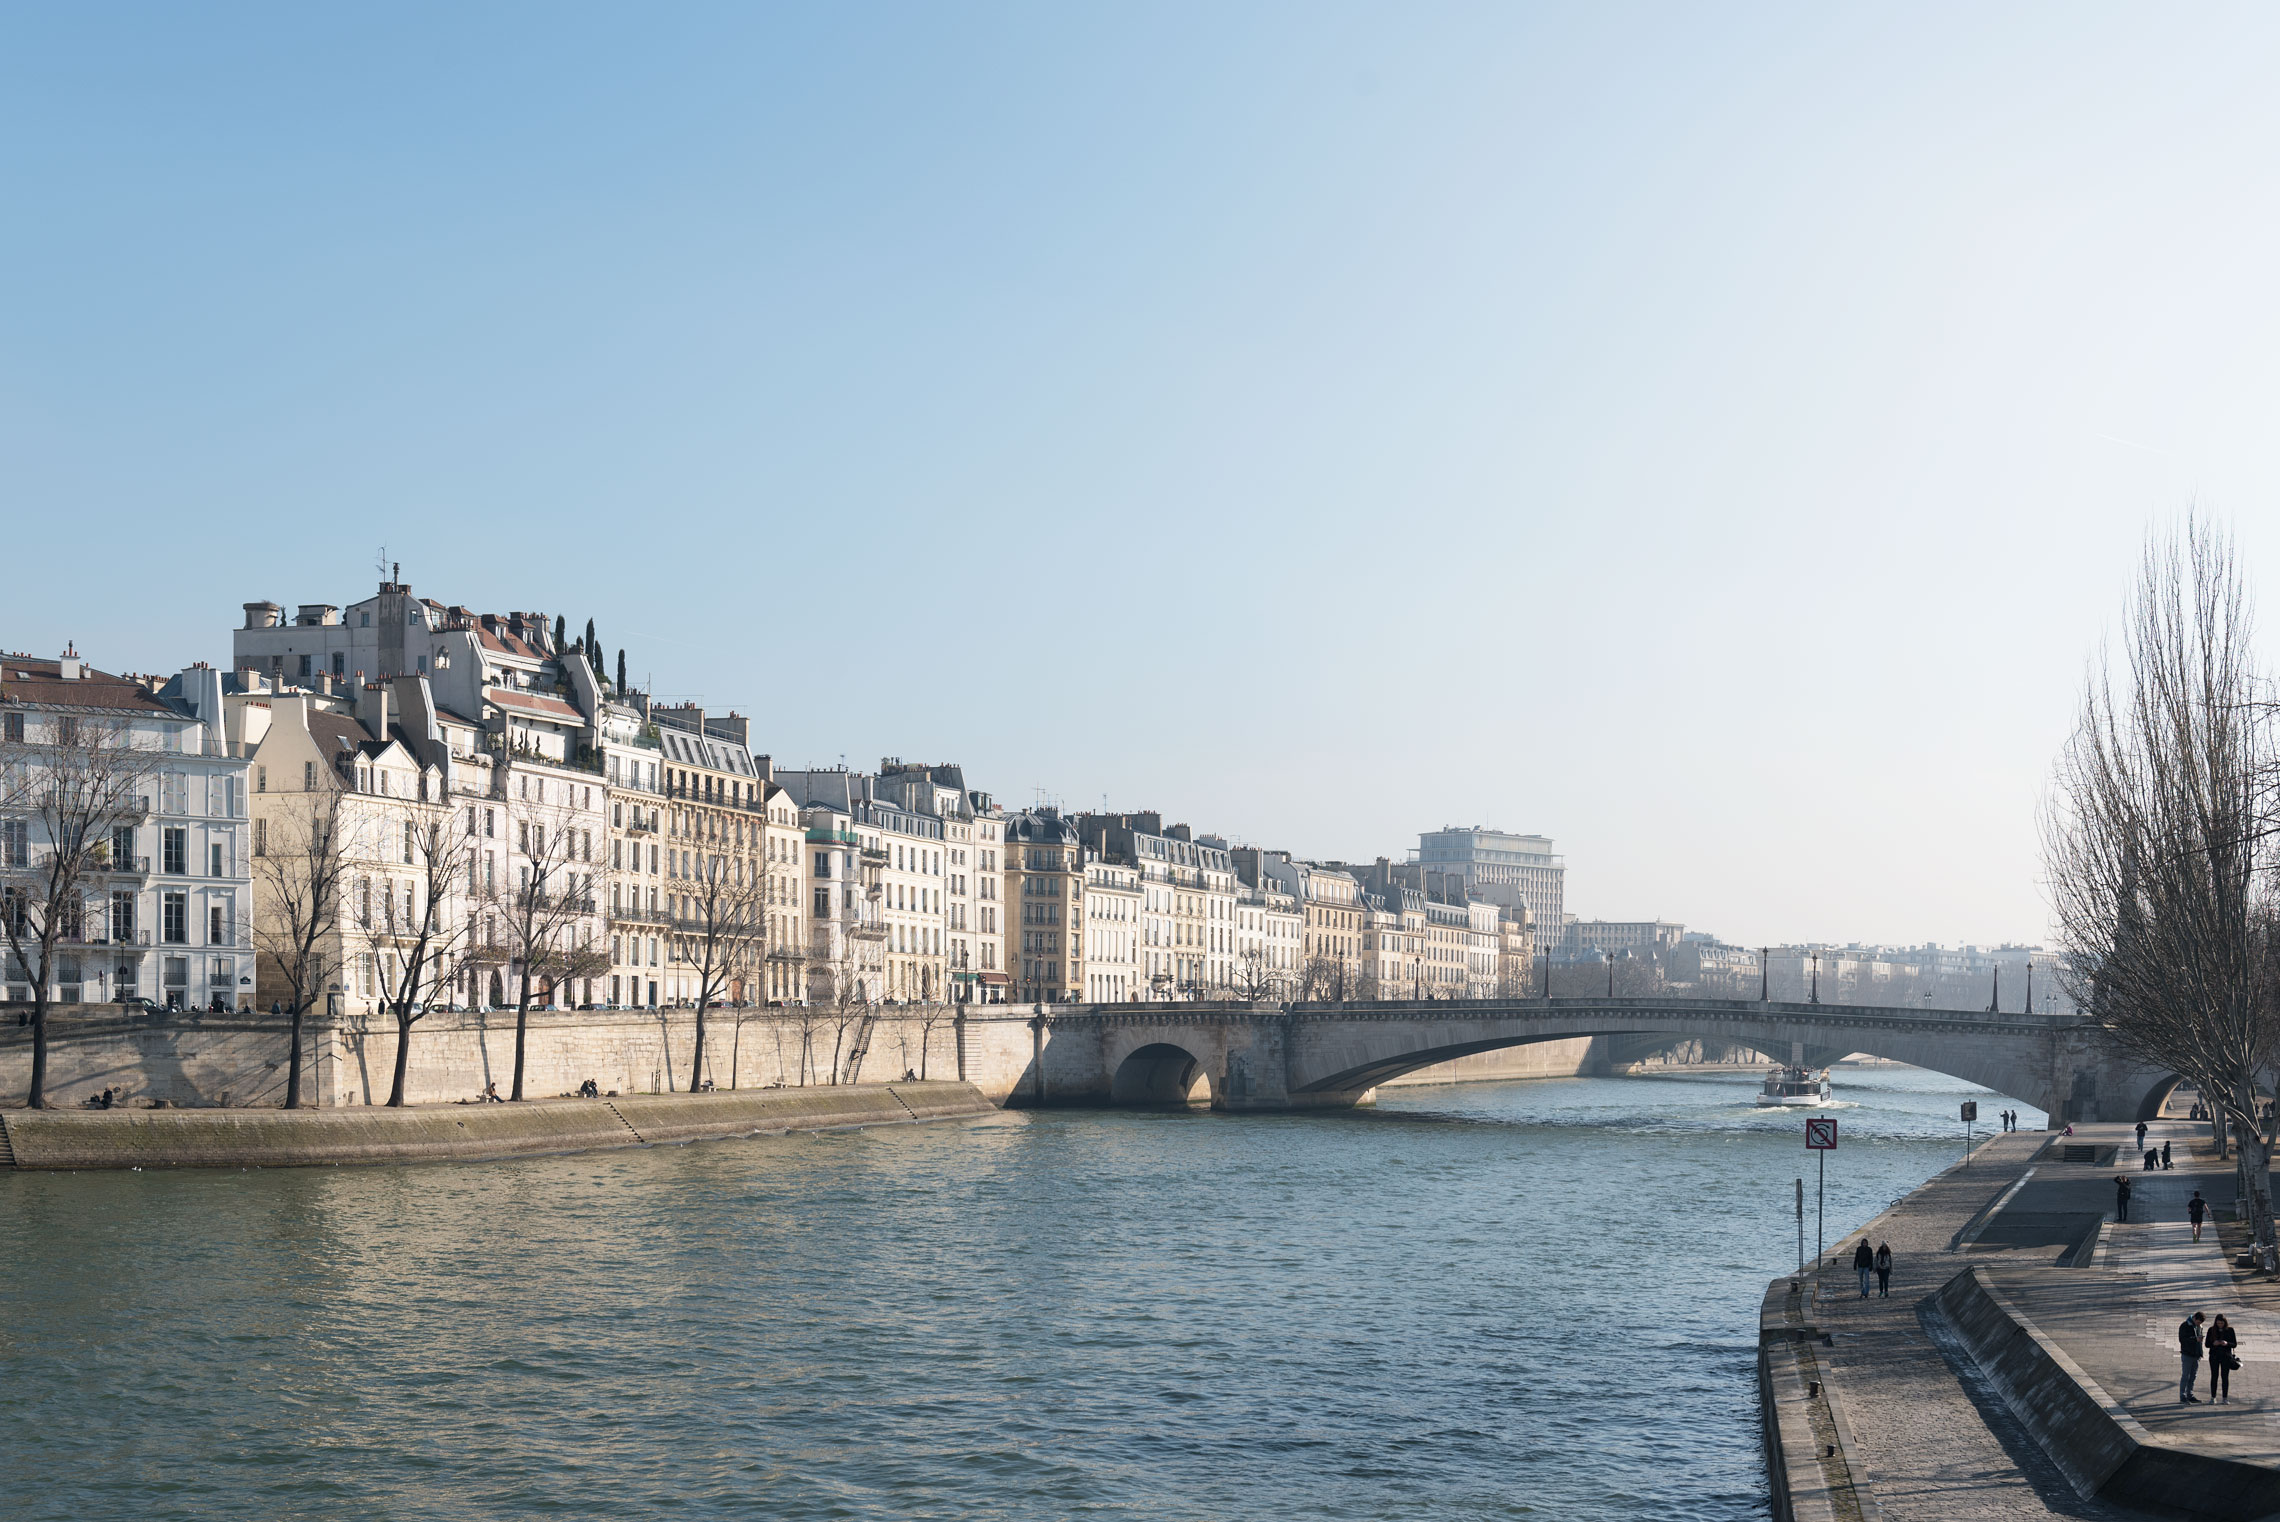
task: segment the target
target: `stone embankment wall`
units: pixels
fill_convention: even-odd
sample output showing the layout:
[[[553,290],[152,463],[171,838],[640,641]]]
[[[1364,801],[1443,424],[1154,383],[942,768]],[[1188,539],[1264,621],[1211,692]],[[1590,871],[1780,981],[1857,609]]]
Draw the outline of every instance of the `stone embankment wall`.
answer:
[[[511,1105],[453,1105],[408,1109],[12,1111],[0,1116],[0,1163],[23,1169],[99,1169],[189,1167],[278,1167],[472,1160],[674,1143],[736,1136],[907,1123],[993,1113],[995,1107],[969,1084],[938,1082],[552,1101]]]
[[[51,1103],[69,1107],[111,1088],[135,1106],[159,1100],[172,1107],[262,1107],[282,1104],[290,1046],[287,1021],[265,1014],[136,1014],[114,1005],[75,1005],[51,1009],[48,1090]],[[816,1010],[710,1011],[707,1020],[705,1076],[719,1088],[758,1089],[899,1078],[907,1071],[931,1078],[956,1077],[950,1010],[931,1008],[842,1025]],[[525,1095],[535,1098],[573,1093],[586,1078],[619,1095],[684,1092],[689,1089],[694,1043],[693,1011],[533,1011],[526,1032]],[[425,1104],[472,1098],[489,1083],[511,1092],[516,1022],[511,1011],[427,1014],[413,1026],[407,1073],[407,1102]],[[383,1104],[388,1096],[398,1040],[393,1019],[358,1015],[332,1022],[312,1015],[303,1026],[303,1103],[321,1108]],[[31,1031],[0,1009],[0,1106],[20,1104],[30,1081]]]
[[[2239,1460],[2162,1444],[1998,1289],[1985,1267],[1974,1266],[1952,1277],[1935,1298],[1935,1305],[2007,1404],[2083,1499],[2094,1497],[2159,1512],[2187,1504],[2196,1515],[2245,1522],[2280,1514],[2280,1471]]]

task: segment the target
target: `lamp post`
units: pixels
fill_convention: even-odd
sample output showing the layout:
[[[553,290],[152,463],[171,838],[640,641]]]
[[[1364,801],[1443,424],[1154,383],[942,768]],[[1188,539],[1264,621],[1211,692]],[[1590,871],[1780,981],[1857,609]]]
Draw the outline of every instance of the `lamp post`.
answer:
[[[1816,1005],[1819,1003],[1818,994],[1818,965],[1820,954],[1816,947],[1812,953],[1812,983],[1809,1002]]]
[[[1761,1003],[1769,1000],[1769,981],[1770,947],[1761,947]]]

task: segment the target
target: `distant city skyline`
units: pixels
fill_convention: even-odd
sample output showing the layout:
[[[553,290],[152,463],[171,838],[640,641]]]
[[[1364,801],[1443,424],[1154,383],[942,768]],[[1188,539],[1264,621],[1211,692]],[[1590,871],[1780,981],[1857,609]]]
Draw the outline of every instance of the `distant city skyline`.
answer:
[[[1257,844],[1364,862],[1456,821],[1550,837],[1570,861],[1567,904],[1591,915],[1710,924],[1736,940],[2046,941],[2036,815],[2089,658],[2114,625],[2144,530],[2197,502],[2234,526],[2250,572],[2278,567],[2280,312],[2262,293],[2280,246],[2263,160],[2280,114],[2262,73],[2280,18],[2265,10],[1584,11],[1310,6],[809,11],[694,5],[637,18],[613,7],[343,13],[254,4],[221,29],[193,12],[19,8],[0,19],[0,126],[12,144],[0,412],[17,577],[0,645],[144,670],[225,659],[241,602],[368,597],[381,547],[421,594],[588,619],[658,693],[751,714],[755,743],[793,765],[952,757],[1008,801],[1154,811]]]

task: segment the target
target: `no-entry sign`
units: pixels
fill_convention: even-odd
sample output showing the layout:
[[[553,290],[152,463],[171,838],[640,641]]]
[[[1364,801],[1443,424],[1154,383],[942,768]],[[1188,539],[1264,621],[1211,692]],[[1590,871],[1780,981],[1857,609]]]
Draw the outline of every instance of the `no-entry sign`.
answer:
[[[1837,1120],[1833,1118],[1808,1118],[1805,1122],[1805,1144],[1807,1149],[1824,1151],[1836,1149],[1838,1144],[1837,1133]]]

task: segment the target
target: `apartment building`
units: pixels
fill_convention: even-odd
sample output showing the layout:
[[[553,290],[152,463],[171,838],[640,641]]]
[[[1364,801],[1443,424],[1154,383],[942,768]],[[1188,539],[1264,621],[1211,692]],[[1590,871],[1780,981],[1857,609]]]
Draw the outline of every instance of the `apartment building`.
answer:
[[[1423,866],[1463,877],[1474,896],[1504,902],[1492,889],[1508,889],[1526,907],[1540,938],[1564,925],[1564,859],[1555,853],[1553,841],[1540,835],[1518,835],[1481,827],[1445,827],[1438,831],[1421,833],[1415,861]]]
[[[1139,999],[1143,988],[1140,955],[1140,937],[1143,896],[1141,874],[1135,867],[1105,860],[1096,853],[1085,852],[1082,909],[1072,927],[1081,962],[1077,983],[1087,1003],[1123,1003]]]
[[[7,998],[25,1002],[43,972],[48,997],[65,1003],[143,997],[177,1008],[242,1008],[254,995],[247,762],[227,744],[220,672],[193,666],[169,683],[97,671],[68,648],[60,658],[0,655],[0,761],[14,782],[11,810],[0,812],[0,886],[32,939],[51,913],[61,934],[48,968],[3,955]],[[56,823],[80,817],[96,831],[77,890],[57,898],[47,890]],[[86,787],[98,773],[114,781],[100,788],[115,803],[85,811],[48,805]]]
[[[1088,849],[1107,861],[1137,869],[1144,898],[1142,960],[1150,997],[1195,999],[1225,995],[1236,983],[1235,903],[1239,883],[1227,842],[1215,836],[1197,836],[1186,824],[1165,825],[1159,813],[1077,815],[1075,824]]]
[[[1237,882],[1235,909],[1235,968],[1232,992],[1239,998],[1288,1000],[1296,997],[1303,921],[1295,898],[1270,882],[1265,888]]]
[[[665,772],[660,727],[649,718],[647,698],[622,693],[603,705],[596,724],[608,795],[607,915],[609,968],[605,1002],[612,1007],[657,1007],[666,1001],[666,965],[670,948],[671,918],[666,899],[664,866]]]
[[[1054,1002],[1076,997],[1081,993],[1081,962],[1074,939],[1081,913],[1085,884],[1084,849],[1076,828],[1052,808],[1040,808],[1008,814],[1003,822],[1003,884],[1009,916],[1009,956],[1013,962],[1013,997],[1024,1002]]]
[[[947,997],[959,1002],[1002,1002],[1009,982],[1001,959],[1002,937],[999,866],[1002,821],[988,793],[968,788],[959,765],[906,763],[891,756],[883,759],[871,787],[875,798],[939,821],[943,871],[931,885],[921,885],[941,901],[941,917],[928,928],[940,939]]]
[[[1310,1000],[1340,1000],[1361,997],[1365,970],[1363,889],[1354,876],[1341,868],[1296,860],[1288,852],[1241,846],[1230,853],[1242,882],[1258,887],[1271,883],[1294,900],[1301,913],[1299,997]]]
[[[749,747],[749,721],[734,712],[714,717],[695,705],[652,706],[661,766],[663,889],[670,920],[664,974],[666,998],[683,1006],[697,999],[708,956],[719,969],[714,999],[731,1005],[758,1002],[763,962],[765,781]]]
[[[420,677],[363,684],[352,692],[281,689],[255,673],[224,696],[228,731],[249,762],[257,962],[255,1000],[262,1007],[330,999],[343,1009],[379,1014],[396,998],[455,1005],[475,997],[466,986],[466,927],[479,830],[451,804],[451,749]],[[310,890],[328,877],[333,914],[312,920]]]

